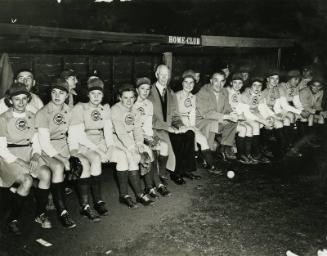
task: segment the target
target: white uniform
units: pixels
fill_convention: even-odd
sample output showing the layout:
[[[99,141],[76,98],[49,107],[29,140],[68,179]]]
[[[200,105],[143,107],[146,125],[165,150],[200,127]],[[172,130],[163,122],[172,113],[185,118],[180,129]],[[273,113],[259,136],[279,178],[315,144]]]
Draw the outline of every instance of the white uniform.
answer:
[[[196,95],[190,94],[192,93],[187,94],[182,90],[176,93],[177,105],[177,110],[181,120],[185,126],[191,127],[195,128],[194,133],[195,131],[195,142],[201,145],[201,150],[208,150],[209,146],[206,138],[195,126],[196,120]],[[194,148],[197,149],[197,147]]]

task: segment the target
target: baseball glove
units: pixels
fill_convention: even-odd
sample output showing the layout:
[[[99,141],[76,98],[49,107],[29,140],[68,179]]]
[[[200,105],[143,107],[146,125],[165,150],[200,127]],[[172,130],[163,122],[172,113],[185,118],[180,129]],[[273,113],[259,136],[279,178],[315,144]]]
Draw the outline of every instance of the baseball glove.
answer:
[[[82,173],[83,169],[82,163],[78,157],[71,156],[69,159],[70,166],[70,170],[67,174],[67,179],[71,181],[71,180],[75,180],[79,179]]]
[[[144,152],[139,155],[141,155],[140,166],[140,171],[142,176],[146,174],[150,171],[151,165],[151,159],[148,153],[146,152]]]

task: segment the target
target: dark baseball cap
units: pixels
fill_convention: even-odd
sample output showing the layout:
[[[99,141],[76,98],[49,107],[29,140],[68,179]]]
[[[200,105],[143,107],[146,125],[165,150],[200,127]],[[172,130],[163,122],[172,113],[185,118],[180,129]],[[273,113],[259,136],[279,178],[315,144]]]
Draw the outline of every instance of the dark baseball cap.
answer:
[[[104,87],[104,84],[102,80],[97,77],[91,77],[87,82],[88,91],[91,92],[89,91],[98,90],[103,91]]]
[[[8,90],[8,95],[11,97],[22,94],[26,94],[29,98],[31,96],[30,92],[27,89],[25,85],[25,84],[18,82],[14,82],[16,83],[13,83],[11,87]]]
[[[151,80],[147,77],[139,77],[141,78],[137,78],[136,81],[136,88],[140,87],[141,85],[146,84],[151,85]]]
[[[65,79],[67,79],[71,76],[75,76],[76,78],[76,72],[72,69],[66,69],[62,71],[60,75],[60,78]]]
[[[52,85],[52,89],[56,88],[67,92],[68,94],[69,90],[69,85],[66,80],[62,78],[58,78]]]
[[[301,76],[301,74],[299,70],[291,70],[287,72],[287,76],[289,79],[294,77],[296,78],[300,78]]]
[[[235,80],[239,80],[243,81],[243,77],[241,73],[233,73],[231,77],[231,81]]]

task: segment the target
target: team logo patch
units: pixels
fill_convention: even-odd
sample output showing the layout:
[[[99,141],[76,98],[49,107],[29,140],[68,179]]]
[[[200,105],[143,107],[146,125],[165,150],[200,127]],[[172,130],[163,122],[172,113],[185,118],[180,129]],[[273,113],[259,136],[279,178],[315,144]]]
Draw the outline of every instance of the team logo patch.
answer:
[[[238,98],[237,94],[233,94],[232,97],[232,101],[233,103],[237,103],[238,102]]]
[[[127,113],[125,117],[125,121],[126,125],[133,125],[135,120],[134,115],[131,113]]]
[[[58,125],[61,125],[64,121],[64,115],[60,113],[56,113],[53,118],[54,123]]]
[[[15,125],[18,130],[22,131],[27,129],[27,121],[25,119],[21,118],[19,118],[18,120],[17,118]]]
[[[140,107],[137,109],[138,111],[141,115],[145,115],[145,111],[143,107]]]
[[[97,110],[93,110],[91,114],[91,117],[93,121],[97,121],[101,119],[101,113]]]
[[[190,98],[186,98],[184,102],[184,106],[187,107],[187,108],[192,106],[192,103]]]
[[[252,105],[257,105],[259,100],[258,101],[258,97],[253,97],[252,100]]]
[[[294,88],[290,88],[289,92],[288,96],[289,94],[289,97],[293,97],[294,95],[294,90],[295,92]]]

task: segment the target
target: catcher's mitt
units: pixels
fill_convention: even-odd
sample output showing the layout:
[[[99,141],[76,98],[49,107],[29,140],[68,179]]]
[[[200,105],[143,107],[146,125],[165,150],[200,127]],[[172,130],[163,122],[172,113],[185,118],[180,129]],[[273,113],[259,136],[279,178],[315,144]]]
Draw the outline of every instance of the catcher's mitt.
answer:
[[[148,153],[146,152],[144,152],[139,155],[141,155],[140,166],[140,171],[142,176],[146,174],[150,171],[151,165],[151,159]]]
[[[82,173],[83,169],[82,163],[78,157],[71,156],[69,159],[70,166],[70,170],[67,174],[67,179],[70,180],[75,180],[79,179]]]

